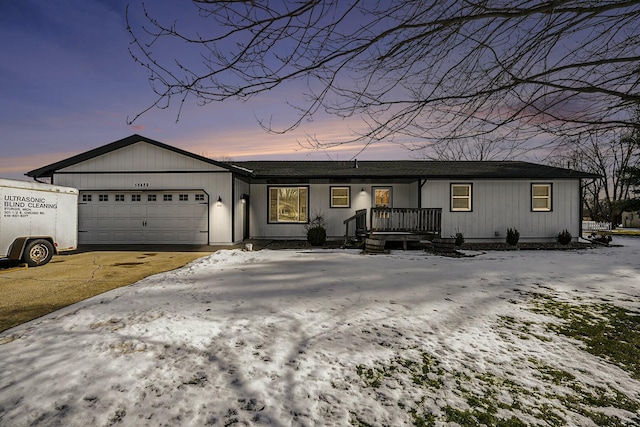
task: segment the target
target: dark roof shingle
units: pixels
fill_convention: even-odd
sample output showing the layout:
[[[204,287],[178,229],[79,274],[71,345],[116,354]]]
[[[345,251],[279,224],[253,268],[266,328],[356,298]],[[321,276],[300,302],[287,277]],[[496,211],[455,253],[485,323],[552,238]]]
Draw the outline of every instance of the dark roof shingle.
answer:
[[[469,179],[478,178],[521,178],[540,179],[563,178],[593,178],[598,175],[573,170],[519,161],[439,161],[395,160],[393,161],[357,161],[357,168],[355,161],[255,161],[229,162],[229,164],[251,171],[252,176],[260,178],[415,178]]]

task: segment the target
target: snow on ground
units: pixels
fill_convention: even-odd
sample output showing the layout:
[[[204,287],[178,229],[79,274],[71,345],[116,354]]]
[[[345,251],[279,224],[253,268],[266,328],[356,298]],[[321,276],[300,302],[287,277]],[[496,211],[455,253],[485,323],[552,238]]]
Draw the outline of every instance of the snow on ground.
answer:
[[[622,247],[564,251],[489,251],[462,258],[443,257],[418,251],[395,251],[387,255],[365,255],[347,250],[220,251],[177,270],[149,277],[131,286],[111,291],[0,334],[0,426],[209,425],[336,425],[443,425],[470,410],[475,398],[503,420],[515,417],[527,425],[545,425],[544,417],[559,417],[570,425],[594,425],[593,421],[558,397],[576,388],[621,393],[631,402],[640,403],[640,383],[622,369],[582,350],[580,342],[551,333],[542,326],[554,318],[530,310],[533,293],[548,295],[563,302],[608,302],[636,311],[640,310],[640,239],[615,238]],[[612,406],[601,410],[629,424],[638,420],[639,411]],[[548,381],[548,373],[561,373],[573,381]]]

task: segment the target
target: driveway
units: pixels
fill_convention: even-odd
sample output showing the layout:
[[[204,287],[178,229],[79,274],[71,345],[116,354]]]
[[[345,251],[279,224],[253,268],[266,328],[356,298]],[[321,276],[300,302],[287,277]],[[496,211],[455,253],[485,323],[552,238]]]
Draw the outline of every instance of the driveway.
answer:
[[[221,248],[213,246],[191,247],[187,246],[109,247],[80,248],[76,253],[55,256],[49,264],[34,268],[14,268],[0,269],[0,332],[95,295],[136,282],[150,275],[175,269],[185,265],[194,260],[210,254]]]

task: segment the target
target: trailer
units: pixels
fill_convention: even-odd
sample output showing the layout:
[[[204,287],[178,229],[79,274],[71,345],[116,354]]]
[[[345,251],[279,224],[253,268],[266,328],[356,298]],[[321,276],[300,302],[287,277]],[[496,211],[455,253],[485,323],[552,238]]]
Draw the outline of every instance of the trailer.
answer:
[[[4,256],[9,259],[24,262],[31,267],[43,265],[49,262],[53,255],[62,252],[77,249],[78,201],[78,189],[35,182],[20,181],[0,178],[0,257]]]

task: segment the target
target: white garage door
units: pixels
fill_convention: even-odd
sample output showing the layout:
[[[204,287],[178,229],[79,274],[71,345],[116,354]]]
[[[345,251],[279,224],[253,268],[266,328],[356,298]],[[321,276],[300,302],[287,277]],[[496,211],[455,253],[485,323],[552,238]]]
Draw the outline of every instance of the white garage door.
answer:
[[[78,226],[78,244],[208,244],[208,195],[201,191],[139,191],[135,192],[113,191],[81,191],[79,199]]]

